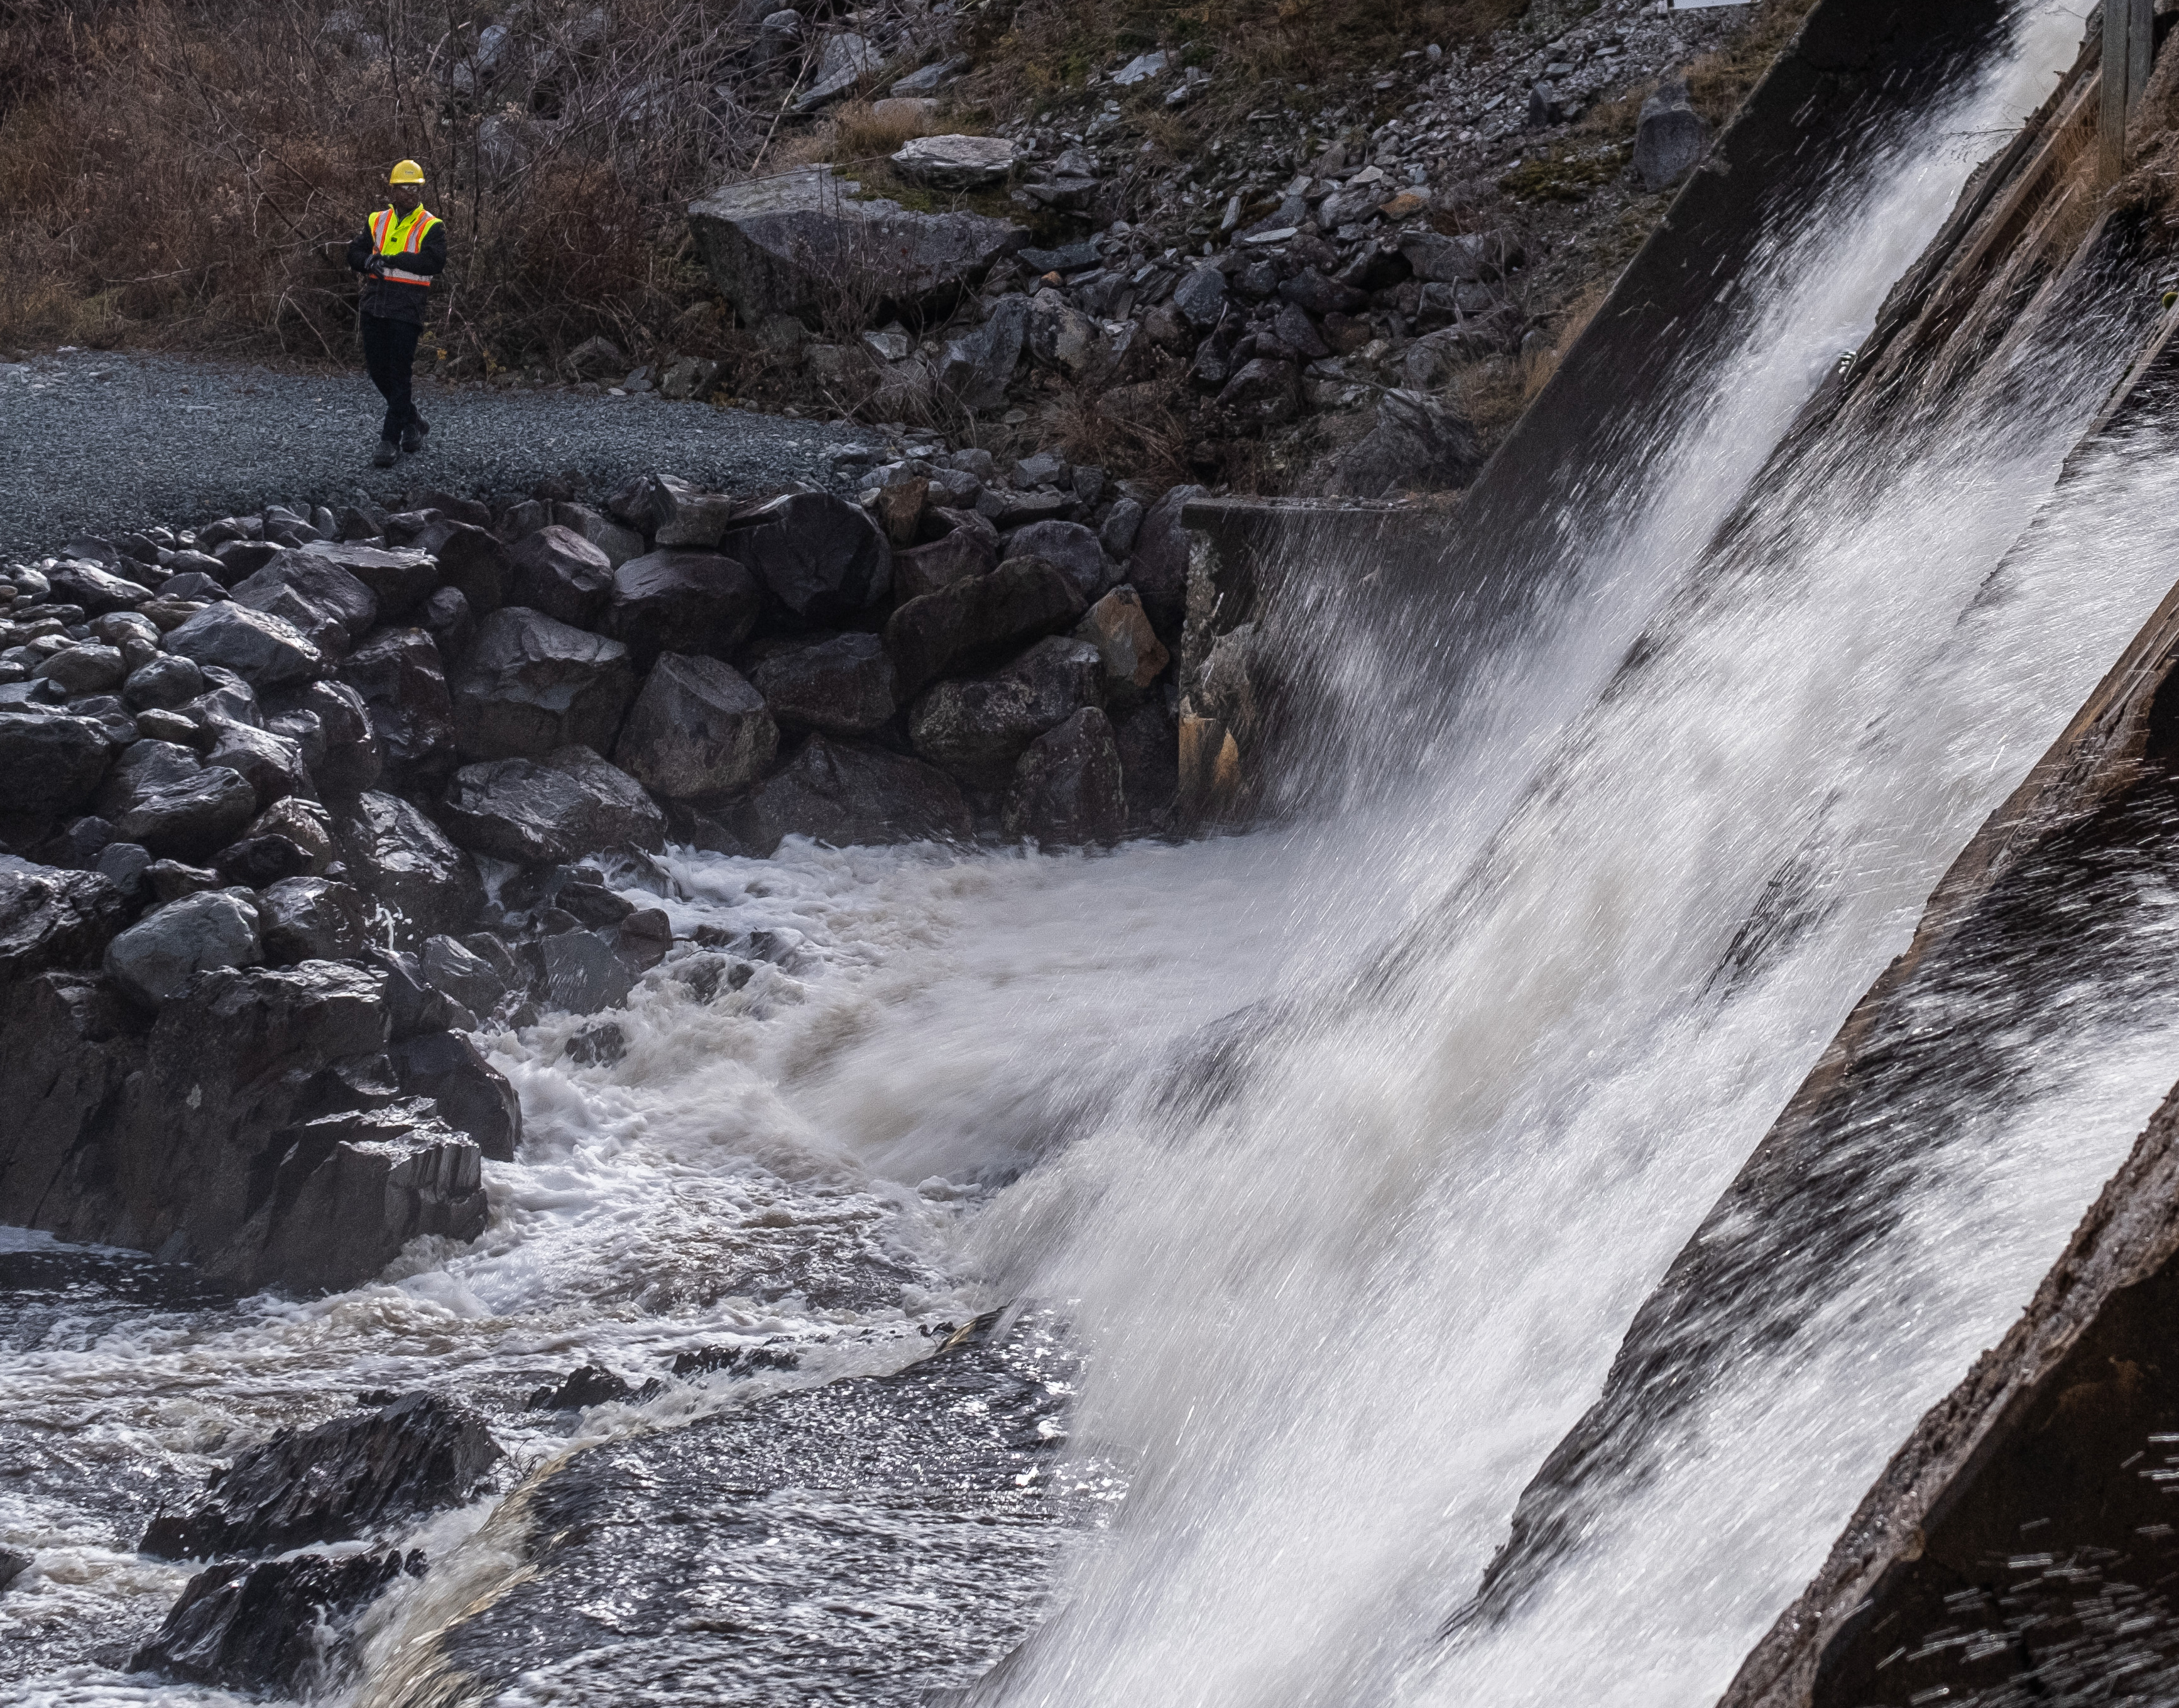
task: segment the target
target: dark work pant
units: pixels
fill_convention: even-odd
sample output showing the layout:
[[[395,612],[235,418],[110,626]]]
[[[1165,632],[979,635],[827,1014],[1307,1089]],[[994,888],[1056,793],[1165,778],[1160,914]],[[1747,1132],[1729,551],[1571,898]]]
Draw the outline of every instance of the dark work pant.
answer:
[[[397,441],[403,429],[419,419],[411,398],[413,362],[422,328],[418,323],[365,314],[360,316],[362,342],[367,372],[387,405],[381,435],[383,440]]]

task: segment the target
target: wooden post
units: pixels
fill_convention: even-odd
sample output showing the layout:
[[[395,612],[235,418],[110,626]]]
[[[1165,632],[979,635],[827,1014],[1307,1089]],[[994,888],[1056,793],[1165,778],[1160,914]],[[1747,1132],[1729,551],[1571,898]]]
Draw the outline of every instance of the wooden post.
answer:
[[[2126,169],[2126,134],[2127,123],[2145,89],[2151,66],[2154,0],[2103,0],[2099,150],[2100,181],[2106,185],[2117,182]]]

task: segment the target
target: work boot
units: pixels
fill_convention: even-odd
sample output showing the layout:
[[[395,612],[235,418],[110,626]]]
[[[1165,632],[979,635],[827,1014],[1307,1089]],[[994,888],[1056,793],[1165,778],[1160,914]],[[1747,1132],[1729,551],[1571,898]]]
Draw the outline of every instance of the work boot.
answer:
[[[382,468],[395,466],[400,449],[399,445],[392,439],[381,439],[372,458],[372,466]]]
[[[425,439],[430,430],[428,425],[420,417],[413,418],[403,432],[400,441],[400,449],[404,452],[414,454],[424,448]]]

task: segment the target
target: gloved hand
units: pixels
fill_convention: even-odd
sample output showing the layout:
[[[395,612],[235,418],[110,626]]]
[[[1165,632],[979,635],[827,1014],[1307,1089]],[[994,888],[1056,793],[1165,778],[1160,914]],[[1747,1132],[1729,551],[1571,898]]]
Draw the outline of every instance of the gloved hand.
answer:
[[[382,273],[386,270],[387,263],[385,257],[381,255],[372,255],[366,262],[364,271],[366,276],[376,276]]]

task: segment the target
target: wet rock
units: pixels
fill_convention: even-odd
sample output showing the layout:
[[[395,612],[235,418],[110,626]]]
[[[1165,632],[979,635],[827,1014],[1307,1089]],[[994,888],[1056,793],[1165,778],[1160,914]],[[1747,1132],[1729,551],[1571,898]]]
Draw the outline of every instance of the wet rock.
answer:
[[[449,934],[431,935],[424,944],[420,958],[424,977],[435,988],[481,1017],[494,1013],[507,994],[507,974],[467,944]]]
[[[1103,710],[1087,706],[1062,724],[1038,737],[1018,761],[1002,821],[1007,835],[1032,838],[1046,847],[1114,842],[1125,832],[1128,813],[1120,759],[1111,723]]]
[[[540,1002],[549,1010],[579,1015],[618,1006],[625,1001],[634,984],[634,972],[617,952],[613,936],[602,932],[571,930],[542,939],[535,945],[540,968]]]
[[[211,605],[165,636],[165,649],[204,665],[220,665],[260,689],[307,680],[322,673],[323,654],[301,632],[279,616],[230,602]]]
[[[663,549],[627,561],[612,575],[603,631],[627,646],[636,669],[647,671],[665,650],[725,656],[748,638],[763,611],[763,595],[749,571],[736,559],[706,550]]]
[[[129,1670],[156,1672],[177,1680],[247,1690],[272,1689],[283,1695],[298,1694],[316,1678],[326,1656],[327,1627],[360,1609],[403,1575],[421,1576],[424,1555],[417,1549],[404,1557],[397,1552],[349,1555],[336,1560],[313,1554],[263,1563],[221,1562],[192,1577],[154,1637],[135,1651]]]
[[[524,864],[569,861],[596,851],[622,847],[661,848],[664,841],[664,821],[658,809],[633,780],[587,747],[574,746],[557,750],[541,761],[510,759],[465,766],[455,774],[446,795],[444,820],[464,845],[482,853]]]
[[[883,311],[953,296],[979,282],[995,259],[1023,241],[1018,227],[970,213],[917,214],[885,200],[856,200],[859,188],[819,165],[727,185],[690,205],[688,216],[715,283],[749,325],[775,315],[795,315],[814,323],[842,278],[853,278]]]
[[[429,1098],[443,1120],[454,1130],[470,1140],[486,1160],[513,1161],[522,1134],[519,1102],[510,1083],[486,1059],[470,1038],[452,1031],[425,1031],[394,1043],[388,1056],[403,1095]],[[476,1012],[490,1013],[489,1005]]]
[[[1018,145],[1005,137],[938,134],[912,139],[890,157],[897,173],[909,182],[950,190],[974,190],[1004,183],[1019,159]]]
[[[479,1016],[431,984],[416,955],[373,943],[365,947],[365,959],[383,974],[388,1038],[396,1043],[417,1036],[447,1031],[472,1031],[479,1023]]]
[[[894,666],[879,636],[849,632],[808,647],[773,654],[751,673],[750,682],[780,724],[837,735],[857,735],[875,729],[891,718],[897,709]]]
[[[698,800],[738,792],[755,781],[769,766],[777,749],[778,732],[762,695],[741,675],[715,658],[667,654],[657,660],[623,725],[613,753],[616,762],[645,787],[678,799]]]
[[[126,673],[122,653],[115,647],[86,643],[69,647],[49,654],[36,668],[34,676],[51,682],[70,696],[100,693],[119,685]]]
[[[53,601],[80,606],[87,615],[95,616],[118,610],[134,610],[154,597],[151,589],[134,580],[87,561],[63,561],[46,572]],[[116,554],[114,565],[121,561]]]
[[[613,580],[614,569],[601,550],[573,531],[553,523],[524,539],[511,553],[512,574],[508,596],[516,605],[534,609],[558,621],[580,628],[593,627],[604,610]]]
[[[483,885],[470,862],[414,806],[391,794],[369,791],[359,797],[351,810],[336,823],[335,837],[354,884],[394,912],[417,937],[440,932],[457,933],[470,928],[485,904]]]
[[[1142,831],[1161,825],[1174,802],[1179,783],[1177,728],[1171,714],[1153,697],[1118,717],[1114,725],[1115,742],[1120,757],[1129,830]]]
[[[124,703],[134,709],[173,709],[193,699],[204,692],[204,675],[195,661],[178,655],[160,654],[127,676],[121,690]]]
[[[752,577],[795,616],[811,624],[845,624],[864,616],[892,593],[892,550],[883,534],[859,506],[826,494],[788,494],[757,511],[755,524],[737,536],[736,549]]]
[[[344,1413],[309,1431],[283,1430],[210,1476],[205,1498],[184,1513],[160,1515],[148,1527],[140,1551],[156,1558],[186,1558],[286,1550],[310,1543],[350,1539],[394,1520],[451,1506],[468,1497],[502,1454],[480,1416],[457,1402],[418,1392],[374,1410]]]
[[[347,569],[323,556],[299,550],[286,551],[231,589],[234,605],[257,610],[287,621],[328,660],[342,657],[377,621],[377,601],[368,588]]]
[[[970,783],[990,786],[1006,783],[1016,761],[1036,738],[1085,707],[1103,703],[1102,660],[1095,648],[1082,641],[1052,636],[988,679],[941,682],[926,693],[916,708],[909,726],[917,754]]]
[[[793,1350],[782,1348],[711,1345],[676,1355],[670,1366],[671,1373],[678,1377],[724,1371],[742,1377],[766,1371],[791,1371],[800,1367],[800,1356]]]
[[[420,627],[382,630],[355,650],[339,667],[339,678],[357,691],[366,706],[384,760],[399,774],[428,788],[442,783],[456,762],[453,700],[439,649],[431,636]]]
[[[1098,649],[1108,682],[1115,691],[1147,690],[1170,662],[1170,652],[1158,639],[1134,588],[1126,586],[1115,588],[1092,606],[1074,634]]]
[[[310,765],[319,789],[329,797],[354,797],[376,787],[383,769],[382,752],[369,711],[358,691],[344,682],[314,682],[287,704],[316,720],[323,756]]]
[[[944,773],[926,764],[878,748],[814,735],[784,767],[758,786],[735,817],[735,829],[752,849],[768,857],[785,835],[797,833],[838,847],[922,840],[966,840],[972,829],[970,816],[957,786]]]
[[[264,961],[274,966],[293,966],[305,961],[353,959],[361,954],[365,947],[368,921],[364,895],[350,884],[318,877],[295,875],[269,884],[255,900]]]
[[[1334,473],[1330,489],[1336,495],[1374,498],[1399,490],[1437,491],[1463,487],[1473,480],[1483,461],[1480,451],[1467,420],[1447,404],[1419,392],[1395,389],[1383,393],[1379,401],[1375,427],[1347,450]]]
[[[972,411],[1000,408],[1022,353],[1029,321],[1028,299],[1010,294],[993,304],[983,324],[973,331],[947,342],[939,366],[939,383]]]
[[[1710,131],[1708,122],[1693,109],[1684,80],[1672,79],[1662,84],[1644,102],[1638,118],[1633,161],[1634,169],[1649,191],[1658,191],[1678,182],[1700,161],[1708,151]]]
[[[222,768],[233,771],[250,785],[256,804],[262,807],[310,786],[299,743],[277,732],[230,720],[218,719],[211,725],[211,742],[203,758],[206,769]]]
[[[1169,645],[1177,638],[1185,611],[1189,546],[1181,517],[1186,504],[1205,495],[1200,485],[1181,485],[1170,490],[1153,505],[1143,520],[1125,579],[1135,588],[1155,627]]]
[[[459,665],[473,644],[476,630],[476,620],[465,596],[457,588],[437,588],[425,603],[419,617],[421,627],[431,636],[444,660],[450,665]]]
[[[323,805],[292,794],[274,802],[253,820],[244,834],[247,836],[281,835],[305,851],[310,858],[310,873],[321,875],[337,857],[331,836],[331,816]]]
[[[174,860],[157,859],[146,863],[141,875],[156,906],[163,906],[184,897],[222,888],[222,881],[215,869],[191,866]]]
[[[124,896],[134,898],[139,894],[152,856],[139,844],[112,842],[100,851],[93,868],[117,888]]]
[[[310,873],[313,862],[308,851],[290,839],[276,834],[244,838],[222,850],[213,857],[213,865],[225,884],[255,890]]]
[[[103,955],[104,971],[127,995],[148,1007],[155,1007],[178,995],[196,974],[208,970],[252,965],[261,958],[258,911],[251,900],[228,890],[216,890],[189,895],[159,909],[113,939]]]
[[[960,581],[991,572],[999,561],[995,531],[958,528],[938,540],[894,554],[894,590],[903,603],[941,589]]]
[[[10,1548],[0,1548],[0,1595],[4,1595],[35,1562],[30,1553]]]
[[[477,641],[453,689],[457,751],[466,760],[533,757],[574,743],[609,751],[637,687],[627,647],[619,642],[577,630],[531,609],[515,607],[493,612],[480,626]]]
[[[0,835],[19,828],[26,841],[39,829],[87,805],[107,771],[113,749],[104,726],[95,720],[27,709],[0,710]]]
[[[628,1399],[637,1393],[632,1385],[603,1366],[596,1364],[585,1366],[573,1371],[558,1384],[533,1390],[526,1402],[525,1409],[531,1410],[575,1410]]]
[[[564,502],[554,503],[551,520],[578,534],[601,550],[616,569],[630,559],[642,555],[646,548],[643,534],[586,506]]]
[[[225,766],[205,766],[179,778],[146,780],[113,821],[118,840],[142,844],[155,854],[187,860],[206,857],[231,841],[257,813],[260,802],[256,791],[238,773]]]
[[[128,921],[129,885],[121,885],[96,872],[63,870],[0,857],[0,988],[52,968],[94,964]]]
[[[896,664],[898,693],[910,695],[941,676],[965,675],[995,662],[1040,638],[1071,628],[1086,611],[1087,603],[1070,576],[1057,567],[1037,558],[1022,557],[1002,563],[990,574],[961,581],[898,606],[886,626],[886,644]]]
[[[414,539],[415,546],[435,558],[440,581],[462,593],[472,612],[480,619],[499,610],[505,604],[514,571],[508,549],[486,528],[442,518],[431,523]]]

